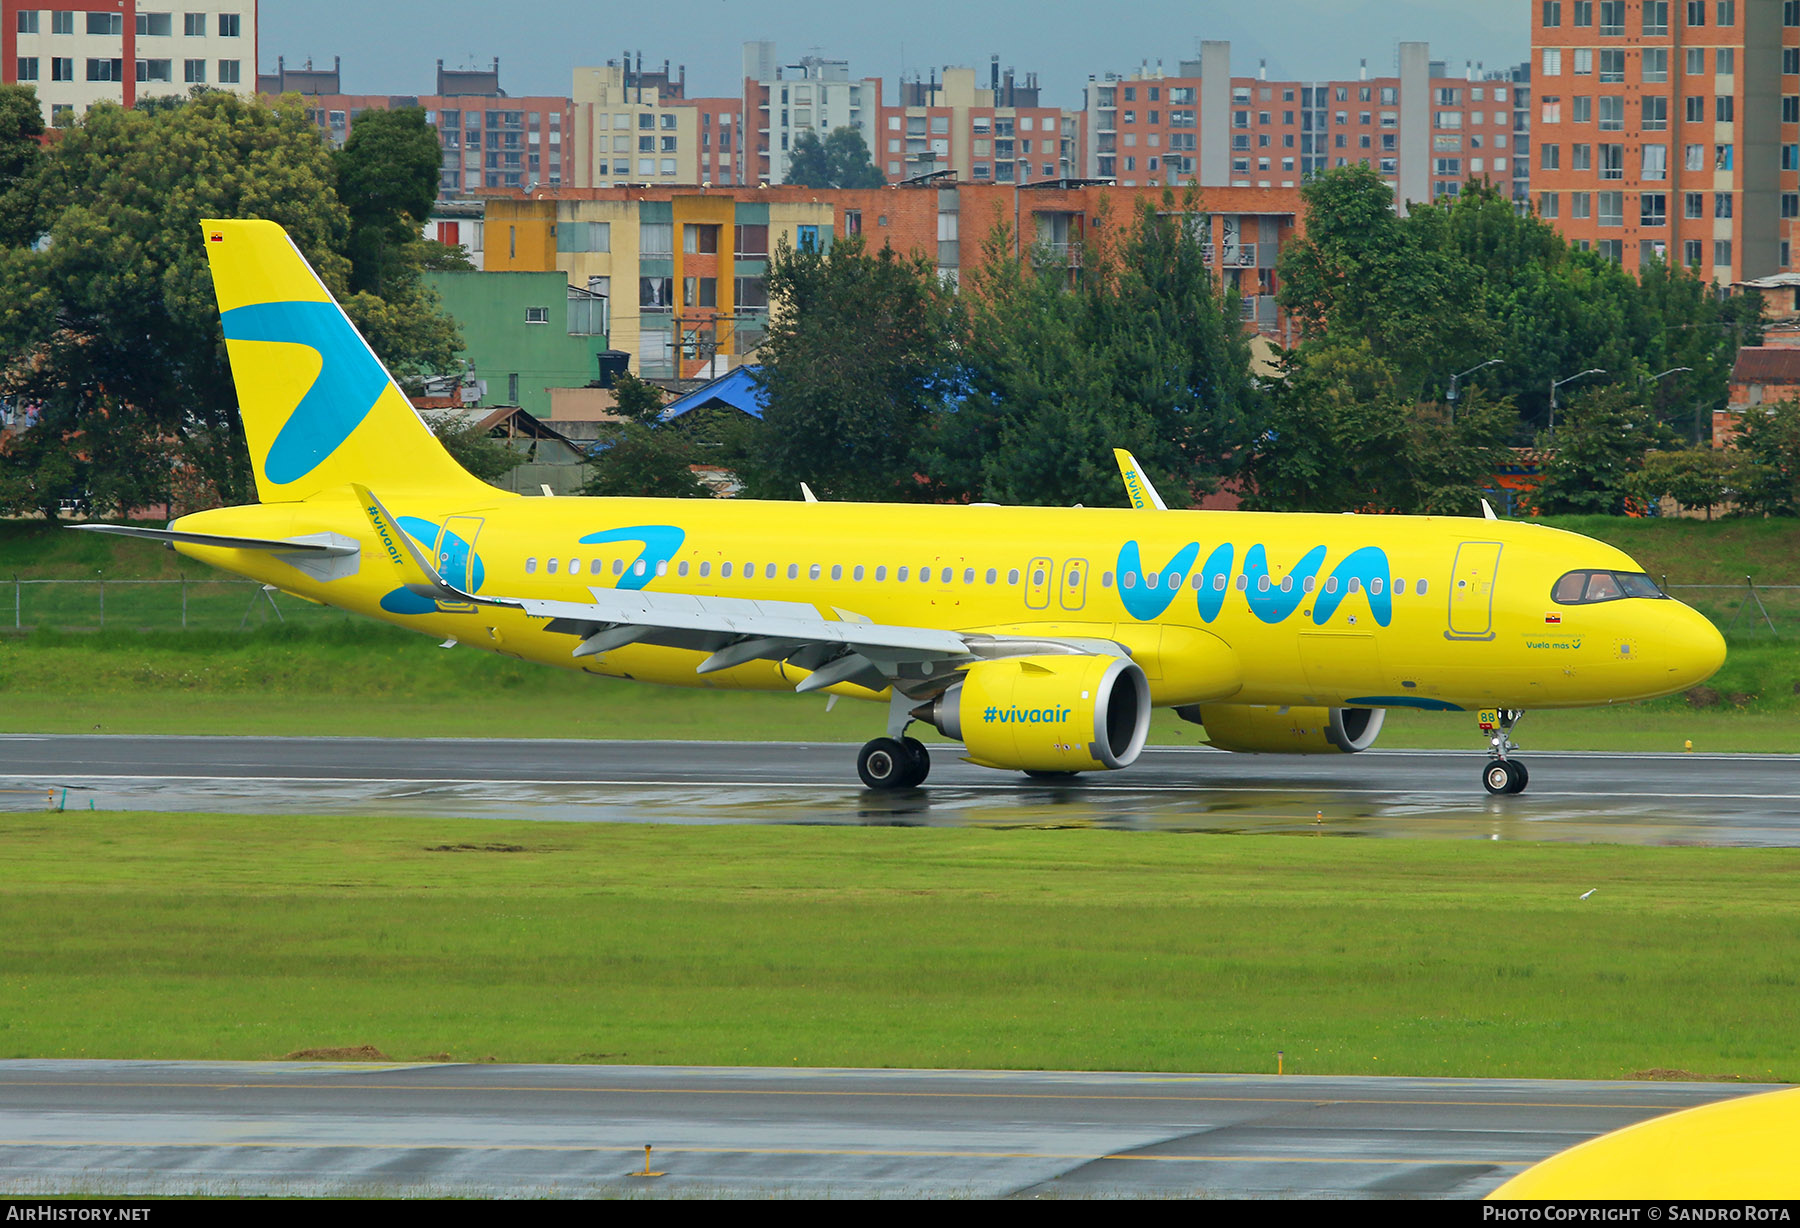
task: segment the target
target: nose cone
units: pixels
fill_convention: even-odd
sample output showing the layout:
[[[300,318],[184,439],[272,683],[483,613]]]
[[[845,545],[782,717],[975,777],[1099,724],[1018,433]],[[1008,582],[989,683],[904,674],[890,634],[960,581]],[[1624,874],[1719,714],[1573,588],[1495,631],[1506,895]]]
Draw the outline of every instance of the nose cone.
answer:
[[[1666,664],[1670,671],[1669,681],[1672,690],[1686,690],[1708,679],[1722,667],[1726,657],[1726,642],[1716,626],[1702,614],[1682,604],[1666,646]]]

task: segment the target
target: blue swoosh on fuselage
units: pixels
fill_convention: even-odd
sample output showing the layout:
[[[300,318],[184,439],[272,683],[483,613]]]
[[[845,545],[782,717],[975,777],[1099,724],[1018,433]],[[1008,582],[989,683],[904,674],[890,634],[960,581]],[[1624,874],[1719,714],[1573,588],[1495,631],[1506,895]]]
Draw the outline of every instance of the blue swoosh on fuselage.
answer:
[[[338,448],[366,418],[389,383],[387,375],[335,304],[328,302],[292,301],[245,305],[222,314],[223,331],[228,340],[287,343],[305,346],[320,354],[321,371],[277,433],[262,466],[268,481],[282,485],[303,479]]]
[[[615,588],[640,591],[655,577],[658,564],[669,561],[680,548],[685,538],[685,531],[678,527],[666,525],[638,525],[586,535],[578,540],[583,544],[599,544],[637,541],[645,545],[634,563],[627,565],[624,574],[618,577]],[[635,564],[641,561],[646,565],[643,575],[634,574]]]

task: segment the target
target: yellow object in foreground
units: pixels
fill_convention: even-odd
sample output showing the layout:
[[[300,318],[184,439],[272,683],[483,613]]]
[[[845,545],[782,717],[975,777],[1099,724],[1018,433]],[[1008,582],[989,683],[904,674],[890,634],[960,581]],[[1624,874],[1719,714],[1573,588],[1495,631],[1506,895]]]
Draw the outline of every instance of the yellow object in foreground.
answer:
[[[1703,1105],[1636,1124],[1569,1149],[1526,1170],[1490,1195],[1491,1199],[1698,1199],[1800,1199],[1800,1087]]]

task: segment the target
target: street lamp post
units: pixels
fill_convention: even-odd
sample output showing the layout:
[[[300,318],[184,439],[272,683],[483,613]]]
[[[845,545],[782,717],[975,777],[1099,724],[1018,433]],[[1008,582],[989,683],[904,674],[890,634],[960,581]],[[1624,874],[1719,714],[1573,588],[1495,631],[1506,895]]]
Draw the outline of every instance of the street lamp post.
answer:
[[[1589,375],[1606,373],[1605,369],[1588,369],[1559,381],[1552,381],[1550,385],[1550,405],[1549,428],[1550,433],[1554,435],[1555,425],[1555,414],[1557,407],[1557,391],[1560,387]]]
[[[1447,399],[1450,409],[1450,424],[1454,426],[1454,417],[1456,405],[1459,395],[1458,385],[1460,380],[1486,367],[1500,363],[1502,359],[1492,358],[1465,371],[1452,375],[1447,394]]]

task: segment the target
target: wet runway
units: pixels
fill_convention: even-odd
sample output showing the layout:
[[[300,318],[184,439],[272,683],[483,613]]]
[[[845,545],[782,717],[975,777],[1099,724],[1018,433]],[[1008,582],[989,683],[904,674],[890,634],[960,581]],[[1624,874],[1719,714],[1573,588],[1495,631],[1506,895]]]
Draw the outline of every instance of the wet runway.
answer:
[[[1767,846],[1800,846],[1800,763],[1785,755],[1523,754],[1533,773],[1526,795],[1492,798],[1479,788],[1480,755],[1446,751],[1373,751],[1353,756],[1241,756],[1199,748],[1150,748],[1131,769],[1051,785],[963,764],[958,746],[934,745],[932,777],[924,788],[890,795],[867,792],[854,778],[855,745],[844,744],[80,736],[0,736],[0,810],[82,809],[445,816],[603,822],[1089,826],[1200,832],[1322,832],[1341,835]]]
[[[1625,1125],[1687,1106],[1768,1089],[1743,1085],[1081,1073],[558,1066],[0,1061],[0,1193],[30,1196],[70,1191],[103,1194],[711,1197],[1480,1197],[1536,1160]],[[641,1177],[648,1142],[654,1177]]]

